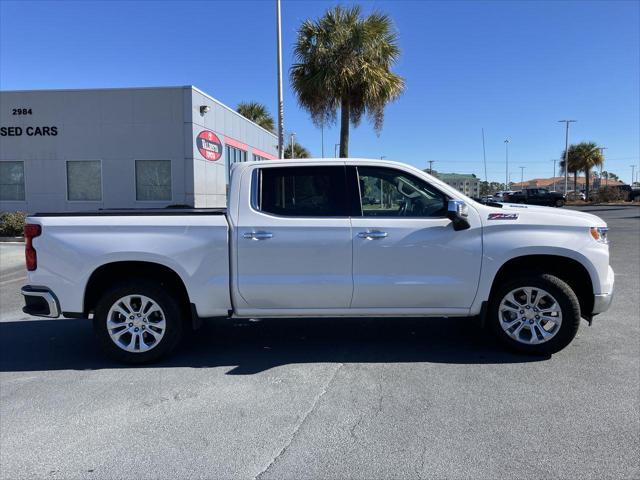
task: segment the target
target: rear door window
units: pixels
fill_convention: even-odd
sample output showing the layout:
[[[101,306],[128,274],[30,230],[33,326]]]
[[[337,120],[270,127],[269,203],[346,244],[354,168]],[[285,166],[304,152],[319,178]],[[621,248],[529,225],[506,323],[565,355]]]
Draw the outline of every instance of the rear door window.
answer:
[[[349,216],[349,205],[347,200],[345,170],[344,166],[333,166],[321,167],[312,166],[308,167],[280,167],[260,169],[258,180],[257,209],[263,212],[280,216],[309,217],[344,217]]]

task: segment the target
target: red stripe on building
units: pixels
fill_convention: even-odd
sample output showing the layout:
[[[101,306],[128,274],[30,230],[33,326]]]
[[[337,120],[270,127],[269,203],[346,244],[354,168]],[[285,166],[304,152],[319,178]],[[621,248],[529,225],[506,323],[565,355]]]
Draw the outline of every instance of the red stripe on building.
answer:
[[[277,157],[268,153],[263,151],[256,148],[253,148],[253,154],[256,155],[257,155],[270,160],[274,160],[278,158]]]
[[[225,136],[225,143],[230,146],[246,151],[248,150],[248,145],[238,141],[230,137]]]

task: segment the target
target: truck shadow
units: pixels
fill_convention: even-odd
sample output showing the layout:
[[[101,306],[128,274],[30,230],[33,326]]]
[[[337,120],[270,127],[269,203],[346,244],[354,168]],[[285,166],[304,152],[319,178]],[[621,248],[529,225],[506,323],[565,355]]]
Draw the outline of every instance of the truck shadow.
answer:
[[[367,319],[342,318],[338,319],[298,319],[232,320],[206,324],[196,334],[188,336],[177,351],[167,359],[148,366],[128,366],[116,363],[103,355],[93,337],[90,321],[74,319],[41,320],[0,323],[0,371],[86,370],[124,368],[165,368],[182,367],[205,368],[225,366],[234,367],[227,373],[231,375],[250,375],[288,364],[321,363],[410,363],[420,362],[466,364],[521,363],[543,361],[550,357],[519,355],[505,351],[490,335],[482,331],[474,320],[456,318],[444,319],[387,318]]]

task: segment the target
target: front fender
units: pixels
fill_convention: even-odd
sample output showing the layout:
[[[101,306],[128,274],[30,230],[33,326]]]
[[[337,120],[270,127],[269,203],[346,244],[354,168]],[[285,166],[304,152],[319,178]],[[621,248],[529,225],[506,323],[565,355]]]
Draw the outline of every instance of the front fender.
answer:
[[[532,255],[547,255],[568,258],[577,262],[585,268],[589,275],[595,294],[604,293],[609,293],[606,281],[609,264],[608,247],[594,241],[581,231],[577,234],[568,234],[567,227],[559,229],[549,227],[542,229],[518,230],[512,233],[502,229],[485,235],[483,255],[479,289],[471,309],[471,314],[479,314],[483,302],[488,301],[494,281],[501,267],[511,260]]]

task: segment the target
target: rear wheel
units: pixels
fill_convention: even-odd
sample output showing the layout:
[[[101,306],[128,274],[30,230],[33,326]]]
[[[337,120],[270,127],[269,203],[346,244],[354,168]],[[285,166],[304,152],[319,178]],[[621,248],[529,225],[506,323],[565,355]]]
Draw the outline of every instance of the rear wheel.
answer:
[[[522,352],[536,354],[550,354],[558,352],[570,343],[578,331],[580,320],[580,309],[578,299],[570,287],[563,280],[548,274],[529,274],[513,280],[507,280],[497,288],[490,302],[489,315],[489,322],[492,329],[501,342],[511,348]]]
[[[564,206],[564,200],[562,199],[557,199],[555,202],[555,207],[557,207],[559,208]]]
[[[182,312],[176,299],[168,292],[148,281],[140,280],[118,285],[102,296],[97,305],[93,321],[94,331],[103,349],[113,358],[122,362],[136,364],[154,361],[169,353],[179,342],[182,332]]]

